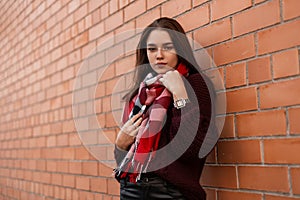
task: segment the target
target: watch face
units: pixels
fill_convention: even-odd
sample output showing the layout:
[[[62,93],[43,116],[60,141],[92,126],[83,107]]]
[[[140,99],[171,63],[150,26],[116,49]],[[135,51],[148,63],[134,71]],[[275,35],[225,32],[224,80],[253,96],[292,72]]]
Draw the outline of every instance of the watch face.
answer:
[[[184,105],[184,102],[182,100],[178,100],[176,103],[178,107],[180,107]]]

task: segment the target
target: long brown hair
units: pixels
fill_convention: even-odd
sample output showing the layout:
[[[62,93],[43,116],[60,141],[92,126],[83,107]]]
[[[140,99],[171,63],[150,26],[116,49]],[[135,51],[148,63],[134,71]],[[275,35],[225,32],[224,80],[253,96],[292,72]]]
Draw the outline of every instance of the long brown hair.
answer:
[[[192,49],[188,40],[185,34],[185,32],[181,25],[175,20],[167,17],[162,17],[154,21],[144,29],[141,35],[136,51],[136,61],[134,74],[133,85],[129,92],[124,96],[124,99],[128,100],[132,98],[136,95],[138,91],[139,85],[144,79],[146,75],[150,72],[156,73],[152,69],[149,63],[146,46],[147,40],[149,36],[152,31],[157,29],[161,29],[168,32],[173,43],[178,57],[178,61],[185,64],[189,70],[189,74],[199,73],[200,69],[194,57]]]

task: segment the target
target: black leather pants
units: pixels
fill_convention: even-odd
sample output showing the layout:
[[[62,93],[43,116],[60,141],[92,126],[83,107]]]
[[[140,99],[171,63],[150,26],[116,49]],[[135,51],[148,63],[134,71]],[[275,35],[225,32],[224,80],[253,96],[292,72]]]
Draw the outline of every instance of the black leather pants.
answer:
[[[132,183],[124,179],[120,180],[120,199],[123,200],[153,200],[162,199],[183,200],[185,199],[183,195],[172,185],[168,183],[162,179],[156,176],[157,177],[142,177],[141,180],[136,183]]]

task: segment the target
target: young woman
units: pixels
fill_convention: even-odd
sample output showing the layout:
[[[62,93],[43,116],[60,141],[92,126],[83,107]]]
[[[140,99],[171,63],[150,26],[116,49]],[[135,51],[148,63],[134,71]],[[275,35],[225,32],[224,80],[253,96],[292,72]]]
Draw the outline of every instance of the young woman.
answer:
[[[182,27],[176,20],[164,17],[156,20],[143,30],[136,52],[136,64],[134,85],[125,97],[126,102],[122,120],[124,124],[116,138],[115,157],[118,166],[115,170],[115,175],[120,184],[120,199],[198,199],[202,200],[206,199],[206,195],[199,183],[200,177],[206,158],[199,158],[198,154],[209,127],[213,111],[209,88],[209,82],[201,72],[194,57],[192,49]]]

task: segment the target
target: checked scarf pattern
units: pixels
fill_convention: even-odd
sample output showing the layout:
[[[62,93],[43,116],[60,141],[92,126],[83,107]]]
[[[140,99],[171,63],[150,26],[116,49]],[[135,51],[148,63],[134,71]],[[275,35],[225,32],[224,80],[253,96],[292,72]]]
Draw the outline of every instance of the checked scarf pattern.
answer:
[[[151,73],[146,76],[144,81],[140,84],[139,91],[135,100],[134,105],[128,117],[125,116],[124,122],[131,118],[134,115],[141,111],[142,107],[146,105],[146,109],[143,115],[142,122],[138,131],[135,142],[131,145],[130,149],[125,157],[122,161],[119,167],[114,170],[116,176],[122,179],[128,176],[130,182],[135,182],[139,180],[142,173],[146,173],[148,166],[151,161],[156,155],[156,151],[158,148],[161,132],[165,119],[167,115],[167,111],[169,107],[172,100],[172,95],[159,81],[162,75],[158,75],[154,77]],[[186,76],[188,74],[188,70],[183,64],[179,64],[177,69],[182,75]]]

